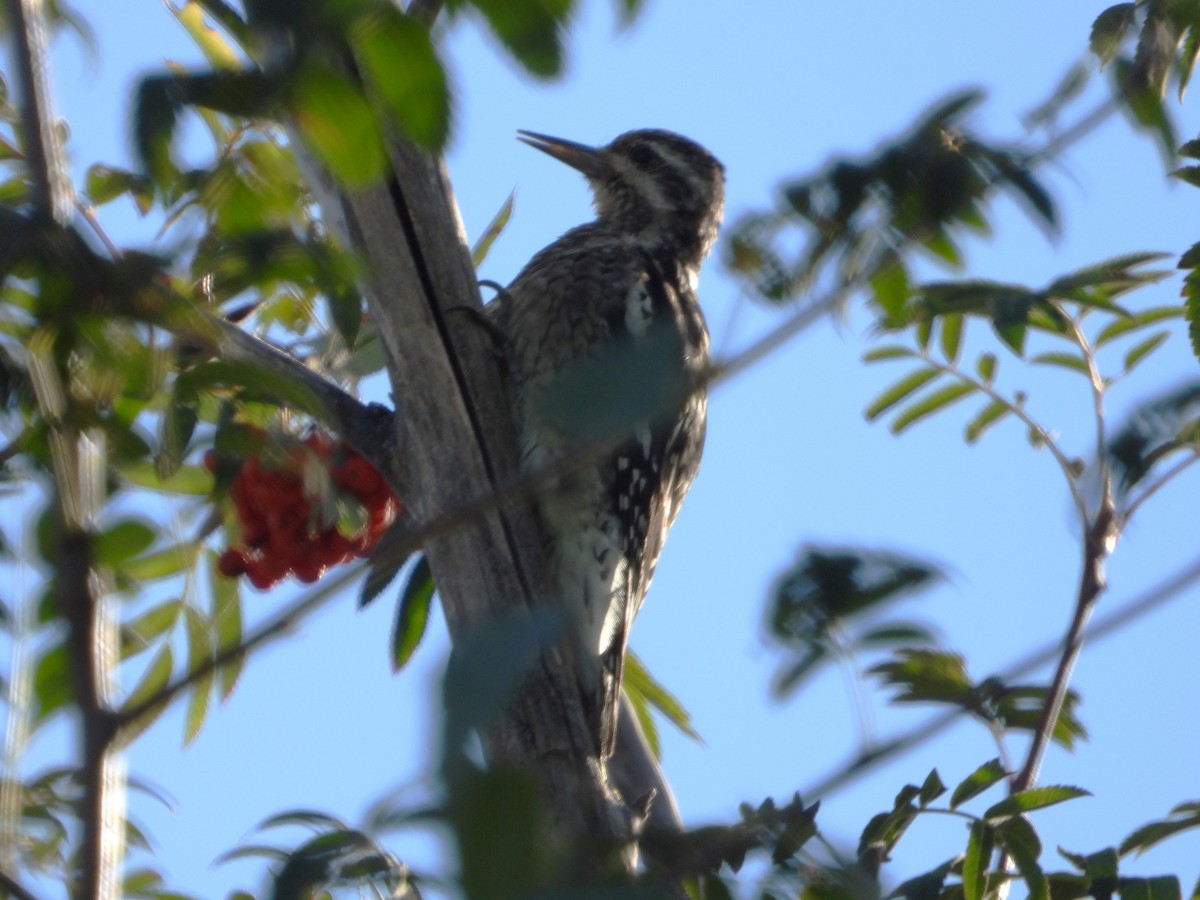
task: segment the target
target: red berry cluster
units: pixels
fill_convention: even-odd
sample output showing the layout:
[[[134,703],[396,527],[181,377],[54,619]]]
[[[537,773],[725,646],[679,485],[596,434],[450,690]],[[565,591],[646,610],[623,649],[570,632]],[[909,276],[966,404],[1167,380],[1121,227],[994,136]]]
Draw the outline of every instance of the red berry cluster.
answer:
[[[231,486],[230,495],[241,526],[241,544],[229,547],[218,560],[218,571],[227,578],[245,575],[256,588],[267,589],[291,573],[304,583],[316,582],[329,567],[369,554],[395,518],[399,505],[395,494],[373,466],[350,447],[334,441],[326,432],[314,431],[285,455],[279,466],[265,465],[257,455],[245,459]],[[320,512],[337,506],[326,502],[330,482],[336,489],[337,499],[351,499],[365,514],[365,520],[351,536],[346,534]],[[215,468],[215,455],[210,451],[204,463],[211,470]]]

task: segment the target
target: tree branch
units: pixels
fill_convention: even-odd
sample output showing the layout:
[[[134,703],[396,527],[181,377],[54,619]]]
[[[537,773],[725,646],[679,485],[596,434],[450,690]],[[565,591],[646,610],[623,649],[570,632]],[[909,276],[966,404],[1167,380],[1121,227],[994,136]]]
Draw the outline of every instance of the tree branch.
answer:
[[[7,891],[9,895],[17,900],[38,900],[37,896],[25,888],[11,876],[2,870],[0,870],[0,887],[2,887]]]
[[[67,179],[60,138],[53,121],[47,77],[49,70],[46,58],[46,30],[41,0],[6,0],[9,28],[13,37],[14,57],[19,78],[20,110],[23,144],[32,190],[32,201],[35,209],[60,224],[65,224],[70,217],[72,190]]]
[[[199,342],[221,359],[246,362],[293,381],[311,394],[321,408],[313,413],[382,473],[391,473],[394,464],[393,413],[378,404],[366,404],[329,379],[307,367],[303,362],[270,343],[251,334],[223,317],[204,313],[197,327],[178,328],[178,332]],[[195,310],[189,305],[189,314],[183,321],[194,319]],[[176,304],[187,304],[185,299],[172,296]]]

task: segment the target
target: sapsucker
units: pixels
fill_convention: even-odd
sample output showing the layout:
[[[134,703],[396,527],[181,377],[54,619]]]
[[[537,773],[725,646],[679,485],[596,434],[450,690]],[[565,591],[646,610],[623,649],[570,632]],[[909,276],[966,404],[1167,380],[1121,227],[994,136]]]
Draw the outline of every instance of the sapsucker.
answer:
[[[714,241],[724,208],[724,166],[693,141],[664,130],[637,130],[597,148],[526,131],[519,138],[585,174],[595,197],[596,220],[571,230],[535,255],[503,294],[499,323],[506,333],[527,472],[556,466],[559,474],[538,500],[547,532],[555,601],[567,606],[578,642],[581,681],[601,758],[612,756],[627,634],[648,590],[665,537],[697,472],[705,436],[706,400],[703,381],[709,358],[709,337],[695,290],[699,269]]]

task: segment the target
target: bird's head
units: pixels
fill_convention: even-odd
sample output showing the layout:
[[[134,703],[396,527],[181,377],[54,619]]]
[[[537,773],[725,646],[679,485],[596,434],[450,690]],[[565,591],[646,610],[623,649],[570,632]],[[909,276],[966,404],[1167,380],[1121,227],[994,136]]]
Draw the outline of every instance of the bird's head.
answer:
[[[724,209],[724,166],[699,144],[667,130],[644,129],[626,132],[604,147],[595,147],[528,131],[519,131],[519,139],[585,174],[593,191],[598,218],[677,252],[684,261],[698,264],[714,243]]]

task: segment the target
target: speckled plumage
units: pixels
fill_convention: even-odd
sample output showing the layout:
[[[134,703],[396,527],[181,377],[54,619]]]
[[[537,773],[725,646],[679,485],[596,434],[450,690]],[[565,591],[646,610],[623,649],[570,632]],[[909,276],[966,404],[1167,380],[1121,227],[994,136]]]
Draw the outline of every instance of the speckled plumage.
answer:
[[[668,131],[631,131],[598,150],[528,132],[524,140],[585,173],[594,192],[597,220],[571,230],[534,256],[504,293],[500,323],[506,334],[516,384],[525,467],[532,472],[581,452],[594,452],[598,437],[617,449],[564,476],[538,503],[547,526],[557,599],[572,611],[583,667],[580,679],[592,709],[600,756],[612,755],[623,661],[630,626],[643,601],[667,533],[698,470],[705,435],[706,405],[704,389],[691,390],[709,362],[708,336],[695,289],[700,264],[715,239],[723,208],[723,167],[702,147]],[[671,402],[634,422],[624,421],[623,434],[597,436],[588,428],[590,406],[642,396],[670,396]],[[580,406],[565,416],[548,413],[570,378]],[[648,347],[655,357],[648,363],[637,354]]]

